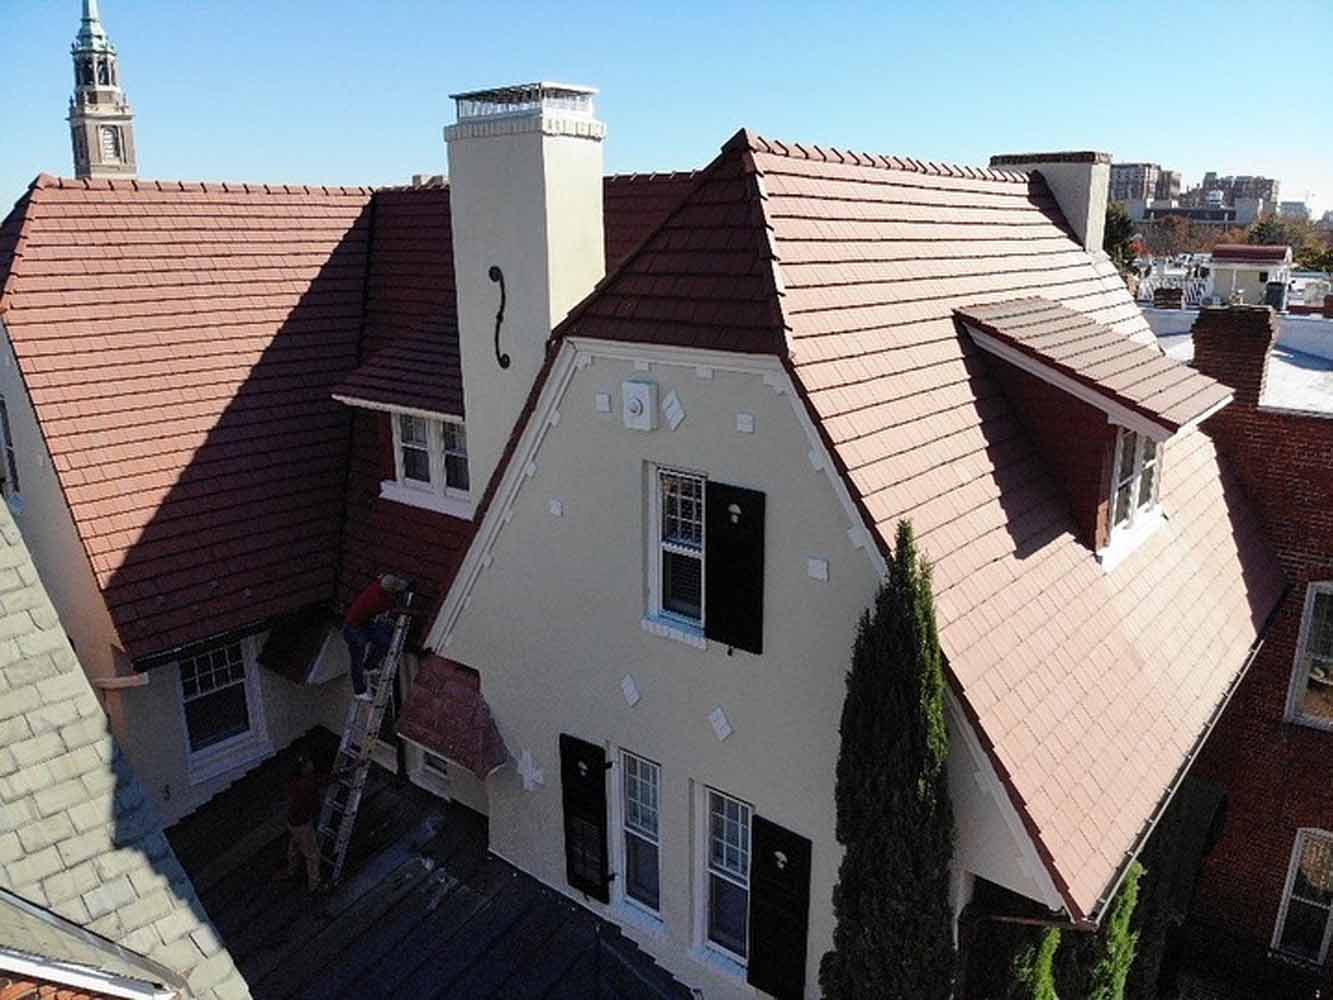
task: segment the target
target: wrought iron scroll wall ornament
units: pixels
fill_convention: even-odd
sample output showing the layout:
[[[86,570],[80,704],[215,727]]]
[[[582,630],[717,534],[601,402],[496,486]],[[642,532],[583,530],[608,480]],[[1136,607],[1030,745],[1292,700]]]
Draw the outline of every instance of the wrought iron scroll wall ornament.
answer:
[[[500,352],[499,339],[500,332],[506,306],[506,291],[503,271],[497,266],[493,265],[489,268],[488,275],[491,281],[499,284],[500,300],[495,319],[495,352],[498,365],[502,369],[508,369],[511,363],[510,354]]]

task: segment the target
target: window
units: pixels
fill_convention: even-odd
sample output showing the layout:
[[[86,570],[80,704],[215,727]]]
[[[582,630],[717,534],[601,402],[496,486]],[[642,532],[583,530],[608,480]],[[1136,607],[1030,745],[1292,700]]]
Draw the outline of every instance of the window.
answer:
[[[0,473],[3,477],[0,489],[4,496],[9,497],[20,493],[21,489],[15,448],[5,401],[0,396],[0,434],[3,438],[4,466]]]
[[[100,138],[102,157],[104,161],[112,163],[120,162],[122,157],[120,133],[118,128],[111,126],[101,126],[100,131]]]
[[[706,933],[708,942],[743,960],[748,952],[751,807],[709,788],[707,794],[708,808]]]
[[[465,428],[461,422],[395,412],[392,417],[395,464],[395,480],[382,483],[382,495],[394,500],[463,517],[471,517],[469,498],[470,482]]]
[[[401,467],[401,477],[409,482],[431,484],[429,425],[423,418],[407,415],[398,415],[399,453]]]
[[[436,754],[427,751],[423,751],[422,763],[424,768],[428,771],[439,777],[444,778],[448,778],[448,763],[446,759]]]
[[[1301,830],[1296,837],[1287,884],[1274,935],[1273,947],[1291,957],[1322,964],[1328,951],[1330,930],[1333,926],[1330,916],[1333,911],[1333,835],[1321,831]]]
[[[1307,589],[1293,675],[1291,716],[1333,728],[1333,581],[1310,583]]]
[[[625,865],[625,896],[657,913],[660,907],[660,832],[659,828],[660,766],[626,752],[622,753]]]
[[[1121,427],[1118,434],[1112,497],[1112,534],[1131,528],[1142,515],[1156,507],[1159,485],[1160,445],[1145,435]]]
[[[253,637],[219,643],[180,658],[178,676],[188,755],[188,769],[192,782],[201,782],[218,776],[263,756],[269,749],[264,733],[262,706],[253,665],[255,644]]]
[[[704,549],[704,496],[705,480],[700,476],[668,469],[658,469],[658,539],[660,569],[657,613],[699,628],[703,623]]]
[[[180,665],[182,692],[190,749],[197,752],[249,731],[250,719],[246,688],[247,672],[241,642],[234,642],[183,660]]]

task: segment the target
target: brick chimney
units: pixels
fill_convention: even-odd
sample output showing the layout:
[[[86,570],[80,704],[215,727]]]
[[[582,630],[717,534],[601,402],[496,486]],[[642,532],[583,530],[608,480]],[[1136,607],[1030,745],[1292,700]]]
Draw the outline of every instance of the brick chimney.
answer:
[[[1103,254],[1104,233],[1110,181],[1110,154],[1100,152],[1083,151],[1075,152],[1009,154],[991,156],[990,167],[1015,171],[1039,171],[1055,198],[1061,211],[1082,246],[1093,255]]]
[[[1265,387],[1269,354],[1277,335],[1278,325],[1277,315],[1271,307],[1256,305],[1203,306],[1192,329],[1194,352],[1193,367],[1235,390],[1234,405],[1251,408],[1257,407]]]

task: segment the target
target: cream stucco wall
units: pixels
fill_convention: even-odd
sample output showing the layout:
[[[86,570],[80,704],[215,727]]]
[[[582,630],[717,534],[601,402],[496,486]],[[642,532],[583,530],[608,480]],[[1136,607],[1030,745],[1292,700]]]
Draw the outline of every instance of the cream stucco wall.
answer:
[[[130,675],[134,672],[106,607],[50,458],[6,332],[0,350],[0,393],[6,402],[19,468],[22,510],[14,516],[46,588],[90,680]],[[98,691],[114,733],[147,791],[154,796],[168,824],[207,800],[244,772],[239,771],[193,785],[189,776],[185,728],[175,670],[170,665],[149,671],[145,686]],[[254,670],[269,749],[277,749],[320,721],[328,700],[340,697],[337,682],[323,687],[299,687],[258,666]]]
[[[817,962],[832,940],[831,893],[841,852],[833,838],[833,789],[844,674],[857,617],[872,597],[877,580],[870,559],[848,539],[849,520],[825,473],[814,468],[807,454],[811,446],[787,396],[765,383],[763,375],[712,370],[706,379],[691,365],[657,365],[643,372],[631,361],[600,358],[573,376],[527,481],[443,653],[481,670],[484,692],[512,753],[528,752],[544,773],[544,785],[526,792],[514,767],[504,768],[489,782],[492,850],[566,892],[557,737],[563,732],[605,746],[613,757],[622,747],[662,765],[662,928],[640,940],[684,982],[706,987],[708,997],[742,995],[746,990],[691,954],[700,933],[693,904],[696,882],[694,789],[709,785],[751,803],[757,813],[811,839],[814,845],[807,991],[817,996]],[[703,471],[712,479],[760,490],[767,495],[764,654],[692,646],[645,631],[648,494],[651,463]],[[644,433],[624,429],[620,415],[621,383],[628,378],[655,378],[662,398],[675,389],[688,414],[678,428]],[[707,716],[721,705],[735,731],[719,742]],[[809,557],[829,560],[829,581],[813,580],[806,570]],[[622,693],[621,680],[632,675],[643,699],[631,708]],[[737,412],[753,414],[755,433],[737,432]],[[612,413],[596,412],[596,394],[610,394]],[[561,503],[561,516],[552,515],[550,501]]]
[[[1222,266],[1213,268],[1210,275],[1211,281],[1209,294],[1219,296],[1223,302],[1228,301],[1234,290],[1243,294],[1243,301],[1249,305],[1264,304],[1266,295],[1266,282],[1260,280],[1260,273],[1267,275],[1270,280],[1286,280],[1287,269],[1276,266],[1264,271],[1248,267],[1234,268]]]

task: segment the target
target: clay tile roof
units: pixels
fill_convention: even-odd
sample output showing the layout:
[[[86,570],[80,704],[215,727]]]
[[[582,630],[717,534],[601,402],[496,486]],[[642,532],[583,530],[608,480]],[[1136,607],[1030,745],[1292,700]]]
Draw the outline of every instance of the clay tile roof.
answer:
[[[1034,362],[1051,376],[1072,380],[1108,405],[1140,415],[1170,434],[1206,417],[1231,399],[1231,390],[1187,365],[1164,356],[1157,348],[1136,342],[1074,310],[1037,296],[984,306],[962,308],[956,311],[980,347],[1007,359]]]
[[[1279,264],[1289,260],[1292,252],[1289,246],[1254,245],[1240,244],[1219,244],[1213,248],[1211,255],[1214,261],[1230,263],[1245,262],[1267,264]]]
[[[936,603],[951,682],[1073,917],[1096,917],[1236,680],[1281,588],[1281,577],[1242,489],[1205,435],[1194,428],[1165,444],[1161,502],[1171,520],[1109,573],[1080,541],[1064,494],[968,335],[956,326],[955,311],[1039,296],[1084,318],[1130,350],[1155,341],[1110,261],[1081,249],[1040,174],[997,169],[964,172],[914,161],[845,154],[842,161],[791,156],[792,147],[742,131],[727,142],[675,213],[556,330],[556,338],[571,335],[770,353],[782,356],[877,545],[887,553],[899,519],[909,518],[935,570]]]
[[[134,657],[153,654],[330,596],[335,569],[346,435],[345,416],[328,392],[354,364],[362,315],[370,189],[223,189],[218,185],[136,182],[95,183],[40,177],[0,230],[8,248],[0,310],[73,518],[125,649]]]
[[[333,389],[334,396],[348,401],[409,407],[443,415],[463,416],[463,391],[457,326],[451,319],[441,317],[423,322],[416,329],[393,338]]]

